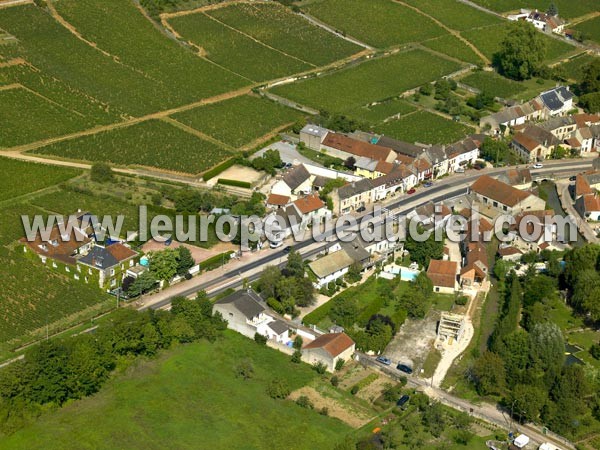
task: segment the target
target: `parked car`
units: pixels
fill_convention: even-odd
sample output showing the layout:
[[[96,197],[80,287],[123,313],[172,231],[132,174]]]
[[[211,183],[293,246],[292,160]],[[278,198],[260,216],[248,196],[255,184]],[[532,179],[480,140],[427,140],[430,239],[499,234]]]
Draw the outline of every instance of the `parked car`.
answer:
[[[422,185],[427,188],[431,187],[432,185],[433,187],[433,183],[430,181],[427,182]]]
[[[458,167],[455,172],[458,173],[464,173],[465,171],[466,170],[462,167]]]
[[[413,369],[405,364],[399,363],[396,367],[397,369],[409,375],[413,373]]]
[[[367,209],[366,208],[365,206],[359,206],[361,207],[357,208],[356,212],[363,212]]]
[[[405,409],[407,406],[408,401],[409,403],[410,397],[407,395],[402,395],[404,396],[400,397],[396,403],[396,407],[397,406],[402,409]]]
[[[408,190],[407,193],[408,194],[413,194],[417,191],[416,190],[415,188],[412,188]]]
[[[275,249],[280,247],[284,244],[283,243],[282,241],[271,241],[269,245],[270,245],[270,248]]]
[[[577,176],[575,175],[570,177],[569,176],[569,181],[576,181]]]
[[[388,358],[384,356],[378,356],[375,360],[385,365],[391,365],[391,360]]]
[[[285,254],[287,254],[291,252],[291,247],[289,246],[285,246],[287,247],[283,248],[282,252]]]
[[[543,164],[539,163],[534,163],[532,167],[535,169],[539,169],[543,168]]]

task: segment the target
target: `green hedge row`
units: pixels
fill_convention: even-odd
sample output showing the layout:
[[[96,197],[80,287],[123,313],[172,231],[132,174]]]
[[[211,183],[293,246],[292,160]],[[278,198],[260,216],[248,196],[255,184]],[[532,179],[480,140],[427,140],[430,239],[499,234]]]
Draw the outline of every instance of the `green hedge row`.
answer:
[[[204,181],[208,181],[226,170],[235,164],[238,158],[232,158],[220,164],[205,172],[202,177]]]
[[[202,270],[212,270],[221,266],[224,262],[228,262],[233,251],[229,251],[214,256],[207,259],[199,263],[199,268]]]
[[[244,181],[219,178],[218,180],[218,184],[225,185],[233,186],[238,187],[251,189],[251,183]]]
[[[361,380],[357,383],[351,388],[351,392],[355,394],[356,393],[360,390],[363,389],[378,379],[379,375],[375,373],[371,373],[366,377]]]

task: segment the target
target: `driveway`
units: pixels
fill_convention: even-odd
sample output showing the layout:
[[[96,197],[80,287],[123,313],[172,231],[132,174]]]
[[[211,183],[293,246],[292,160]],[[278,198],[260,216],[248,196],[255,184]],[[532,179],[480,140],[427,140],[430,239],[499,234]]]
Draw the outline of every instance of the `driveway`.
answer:
[[[305,157],[299,153],[296,149],[295,145],[286,142],[280,141],[272,144],[262,149],[254,154],[253,158],[261,156],[266,151],[270,149],[278,150],[281,158],[284,163],[299,164],[297,163],[306,164],[310,164],[318,166],[321,165]]]

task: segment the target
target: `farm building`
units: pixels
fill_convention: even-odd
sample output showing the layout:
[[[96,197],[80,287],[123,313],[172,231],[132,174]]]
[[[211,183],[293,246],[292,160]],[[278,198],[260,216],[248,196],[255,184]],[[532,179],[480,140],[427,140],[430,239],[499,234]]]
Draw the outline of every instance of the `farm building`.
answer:
[[[532,210],[543,210],[545,207],[545,201],[534,195],[529,192],[522,191],[487,175],[478,178],[471,186],[471,193],[475,200],[479,202],[482,207],[482,213],[484,208],[490,209],[492,213],[516,214],[525,211]]]

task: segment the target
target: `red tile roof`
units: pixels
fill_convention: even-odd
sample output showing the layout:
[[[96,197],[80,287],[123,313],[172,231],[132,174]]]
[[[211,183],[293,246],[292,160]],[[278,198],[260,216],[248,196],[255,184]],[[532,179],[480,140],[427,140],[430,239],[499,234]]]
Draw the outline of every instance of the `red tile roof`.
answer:
[[[588,194],[583,197],[584,205],[585,212],[600,211],[600,198],[598,195],[594,194]]]
[[[322,145],[334,148],[351,154],[357,156],[361,156],[370,158],[374,160],[387,161],[391,154],[396,155],[392,149],[353,139],[341,134],[335,133],[328,133],[322,144]]]
[[[313,194],[296,200],[294,203],[298,210],[303,214],[307,214],[325,207],[325,203],[321,200],[317,194]]]
[[[324,334],[318,337],[313,341],[303,347],[305,349],[313,349],[322,348],[330,354],[334,358],[338,356],[356,343],[345,333],[327,333],[329,334]]]
[[[135,251],[128,247],[120,243],[115,243],[105,248],[117,261],[121,262],[131,258],[137,255]]]
[[[291,197],[277,194],[270,194],[267,200],[267,204],[279,206],[283,206],[289,203]]]
[[[514,136],[513,140],[530,153],[534,151],[541,144],[536,141],[522,132],[517,132]]]
[[[589,194],[593,192],[590,185],[584,175],[580,174],[576,176],[575,190],[577,198],[578,197],[582,195]]]
[[[499,181],[487,175],[483,175],[475,181],[471,187],[472,191],[486,197],[508,206],[514,206],[531,195],[530,193],[519,190],[509,185]]]
[[[439,286],[453,288],[455,287],[456,277],[458,269],[458,263],[454,261],[436,260],[431,259],[429,265],[427,275],[433,283],[434,286]]]
[[[91,239],[84,234],[74,229],[64,240],[59,229],[56,225],[51,230],[48,241],[43,239],[39,232],[34,241],[28,241],[25,237],[20,240],[24,243],[32,250],[40,255],[49,257],[70,264],[75,264],[75,259],[73,256],[79,248],[91,242]]]

